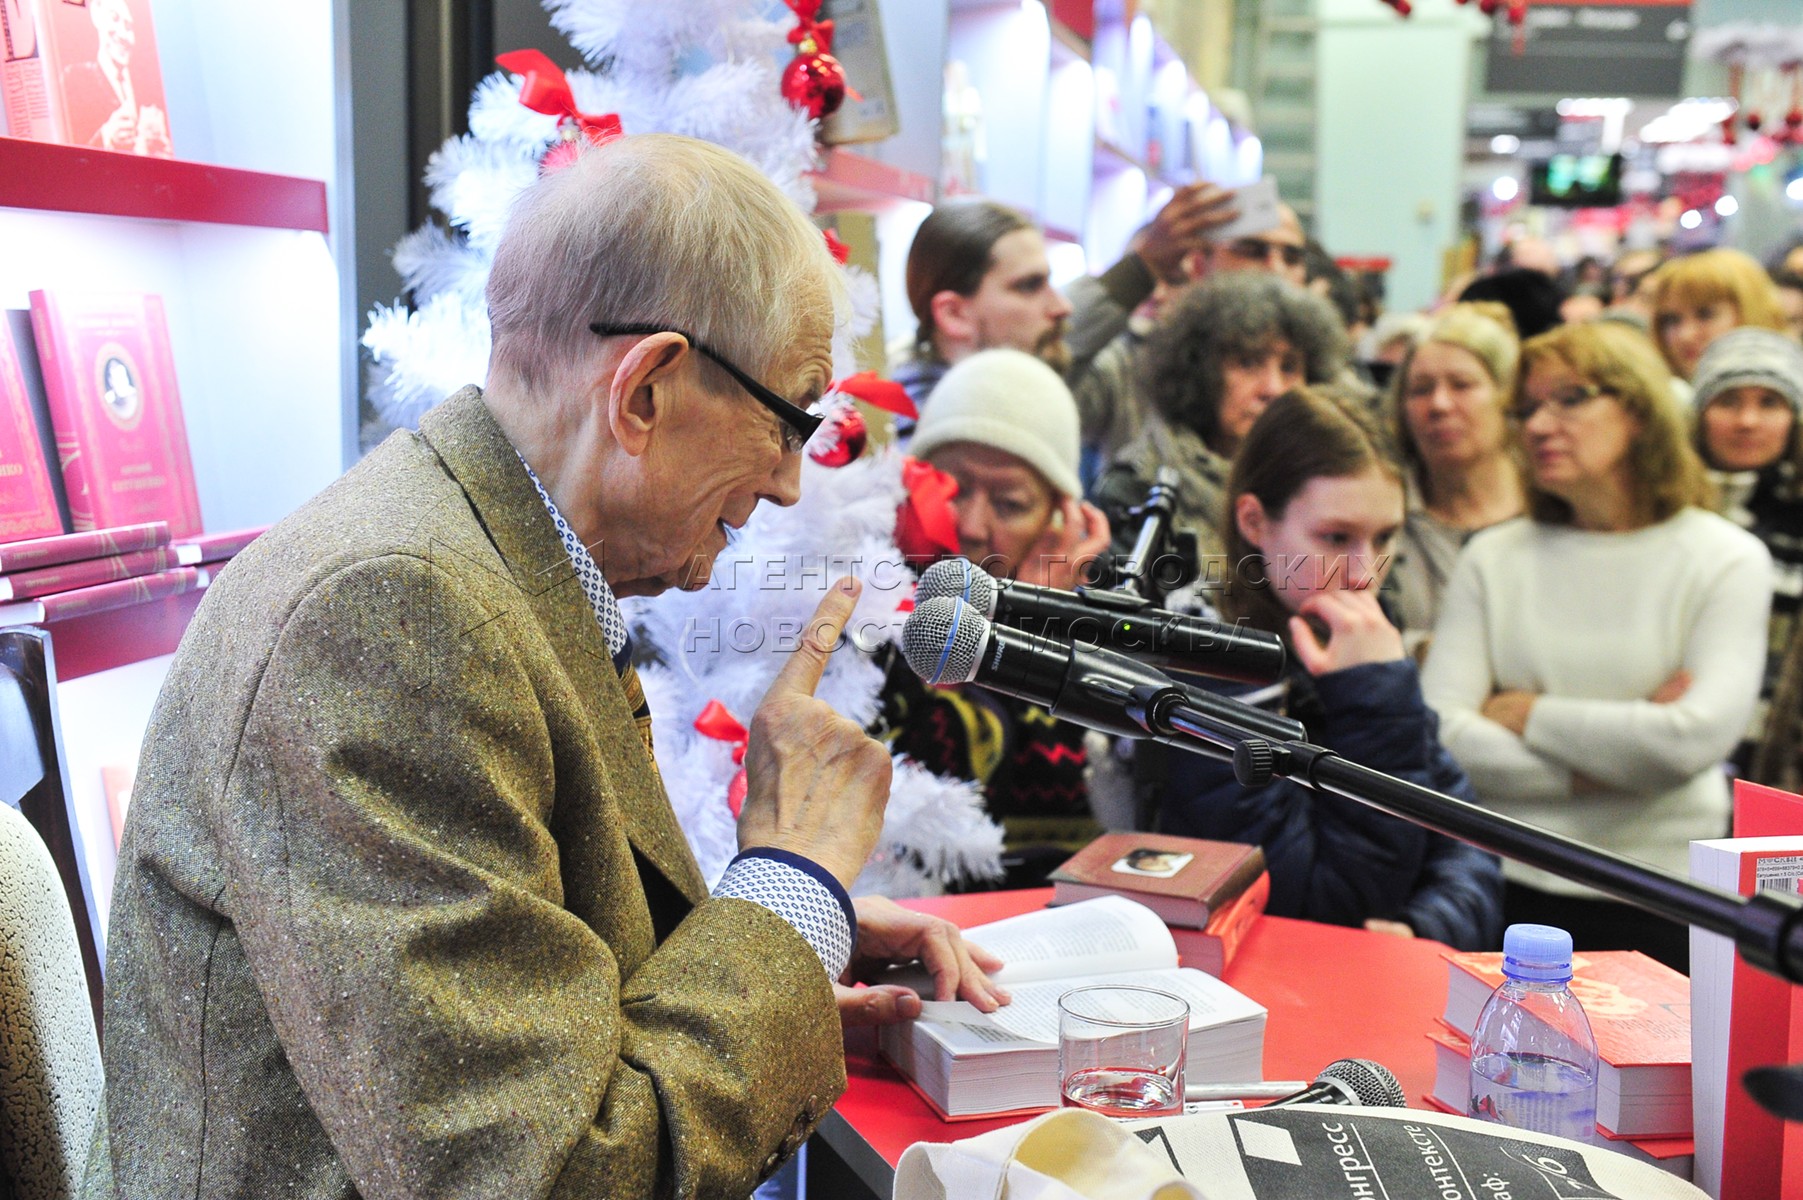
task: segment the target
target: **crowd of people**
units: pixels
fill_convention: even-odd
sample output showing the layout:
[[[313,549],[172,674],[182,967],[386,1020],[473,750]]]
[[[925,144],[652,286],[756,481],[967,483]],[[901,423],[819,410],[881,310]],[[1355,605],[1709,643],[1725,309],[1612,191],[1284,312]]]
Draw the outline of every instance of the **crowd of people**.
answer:
[[[1423,313],[1379,313],[1289,213],[1266,234],[1214,242],[1232,196],[1205,184],[1180,191],[1108,273],[1053,289],[1043,236],[1024,216],[983,199],[951,201],[925,220],[908,267],[921,334],[898,368],[922,409],[916,452],[935,465],[981,458],[1030,494],[1006,545],[996,540],[996,499],[959,465],[962,553],[999,576],[1060,586],[1109,583],[1108,557],[1076,553],[1108,542],[1117,562],[1138,534],[1132,515],[1158,472],[1177,480],[1173,547],[1183,569],[1164,573],[1159,602],[1279,634],[1290,654],[1286,675],[1266,686],[1205,685],[1300,720],[1312,740],[1363,764],[1681,876],[1690,839],[1726,835],[1732,777],[1794,785],[1803,775],[1803,557],[1801,247],[1769,269],[1733,248],[1670,255],[1648,248],[1562,267],[1544,241],[1523,237]],[[985,700],[979,688],[928,690],[899,679],[884,735],[910,751],[951,729],[972,735],[962,756],[929,759],[980,783],[1009,836],[1008,884],[1037,883],[1052,853],[1098,822],[1261,844],[1272,867],[1271,912],[1492,949],[1505,923],[1536,921],[1567,927],[1583,948],[1636,948],[1686,969],[1686,932],[1544,871],[1490,856],[1364,807],[1285,782],[1247,790],[1224,764],[1154,745],[1085,739],[1026,702]],[[947,270],[944,229],[959,229],[963,270]],[[1006,230],[987,254],[972,229]],[[987,392],[982,421],[971,421],[971,395]],[[1033,561],[1035,550],[1058,557],[1061,573]],[[1030,354],[1048,368],[1029,377],[1020,364]]]
[[[654,728],[618,598],[705,587],[714,560],[760,505],[797,502],[844,281],[817,229],[753,166],[706,141],[642,134],[582,149],[527,188],[510,213],[488,281],[491,368],[252,544],[208,590],[174,659],[145,739],[111,899],[105,1003],[105,1096],[81,1193],[94,1199],[156,1195],[744,1196],[801,1146],[846,1086],[843,1028],[918,1016],[922,997],[875,974],[891,962],[920,960],[939,999],[1007,1005],[995,960],[947,922],[849,891],[881,835],[895,749],[980,785],[1005,834],[1006,884],[1030,884],[1101,828],[1129,826],[1261,844],[1271,868],[1270,911],[1472,948],[1494,948],[1504,922],[1539,918],[1572,929],[1580,949],[1636,946],[1684,966],[1678,933],[1568,884],[1363,807],[1283,782],[1251,791],[1215,762],[1102,739],[977,688],[930,689],[891,662],[881,714],[866,727],[813,694],[860,592],[853,578],[833,586],[749,722],[736,858],[710,887],[687,845],[651,752]],[[1794,787],[1803,770],[1803,501],[1798,261],[1771,275],[1729,249],[1671,259],[1636,250],[1569,293],[1531,242],[1428,314],[1380,314],[1287,211],[1265,232],[1218,237],[1235,214],[1231,193],[1200,183],[1178,191],[1105,273],[1055,287],[1042,233],[1026,216],[981,199],[945,204],[921,225],[907,267],[918,337],[894,371],[919,406],[906,449],[947,480],[959,551],[998,577],[1066,589],[1109,569],[1154,476],[1176,479],[1174,571],[1152,574],[1157,600],[1276,634],[1290,661],[1280,680],[1222,691],[1300,721],[1311,739],[1363,765],[1680,872],[1687,840],[1726,831],[1729,771]]]

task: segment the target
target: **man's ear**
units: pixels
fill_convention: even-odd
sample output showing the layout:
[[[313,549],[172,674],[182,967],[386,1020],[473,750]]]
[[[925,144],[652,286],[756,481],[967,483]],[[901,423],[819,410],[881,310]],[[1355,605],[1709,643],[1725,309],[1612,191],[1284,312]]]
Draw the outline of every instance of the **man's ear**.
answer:
[[[1261,501],[1253,493],[1245,492],[1234,498],[1234,517],[1239,533],[1253,547],[1262,549],[1265,540],[1268,518]]]
[[[668,385],[690,351],[687,342],[679,333],[662,332],[641,337],[627,347],[609,371],[603,371],[595,382],[597,403],[605,404],[606,420],[614,441],[628,454],[635,457],[644,453],[654,429],[669,417],[671,394]]]
[[[958,343],[974,345],[977,339],[977,323],[973,312],[971,299],[951,290],[942,290],[932,297],[929,308],[933,321],[934,329],[947,339]]]

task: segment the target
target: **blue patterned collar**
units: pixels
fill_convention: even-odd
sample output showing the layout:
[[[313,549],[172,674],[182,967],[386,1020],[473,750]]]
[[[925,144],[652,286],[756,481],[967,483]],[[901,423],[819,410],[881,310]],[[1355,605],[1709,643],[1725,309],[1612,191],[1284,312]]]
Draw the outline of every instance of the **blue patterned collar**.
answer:
[[[622,668],[630,660],[631,646],[627,625],[618,601],[589,550],[563,516],[528,463],[522,457],[521,462],[555,526],[603,633],[608,650],[617,668]]]

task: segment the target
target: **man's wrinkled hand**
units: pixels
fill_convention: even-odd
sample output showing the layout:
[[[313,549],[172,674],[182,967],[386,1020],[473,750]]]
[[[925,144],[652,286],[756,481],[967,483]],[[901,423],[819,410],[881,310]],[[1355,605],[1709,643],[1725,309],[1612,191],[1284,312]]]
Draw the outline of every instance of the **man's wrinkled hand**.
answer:
[[[858,952],[840,982],[847,985],[868,978],[880,968],[918,960],[935,980],[935,1000],[965,999],[981,1011],[991,1012],[1011,999],[1007,991],[991,981],[987,973],[1001,968],[1003,961],[965,938],[951,921],[910,910],[879,896],[863,896],[853,899],[858,918]],[[888,985],[863,989],[841,988],[838,993],[841,1018],[847,1025],[883,1023],[917,1017],[919,1000],[909,989]]]
[[[860,585],[849,577],[838,581],[815,612],[799,644],[769,688],[750,722],[746,760],[747,792],[737,829],[740,848],[766,847],[790,851],[820,865],[848,887],[862,869],[880,833],[890,788],[893,763],[886,748],[814,695],[830,655],[854,609]]]

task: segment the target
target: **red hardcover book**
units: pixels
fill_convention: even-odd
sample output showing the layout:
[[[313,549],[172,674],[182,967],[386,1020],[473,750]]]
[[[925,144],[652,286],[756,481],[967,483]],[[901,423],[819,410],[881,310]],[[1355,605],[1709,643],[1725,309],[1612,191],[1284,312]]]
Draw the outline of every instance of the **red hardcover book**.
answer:
[[[200,534],[202,522],[161,297],[139,293],[87,294],[39,291],[30,293],[33,322],[72,520],[77,531],[158,519],[168,521],[174,539]]]
[[[1600,1060],[1597,1109],[1598,1125],[1613,1136],[1688,1136],[1692,1131],[1691,991],[1689,978],[1635,951],[1580,951],[1574,956],[1571,989],[1584,1008],[1596,1038]],[[1469,1037],[1486,1002],[1503,980],[1500,952],[1448,953],[1449,980],[1444,1022]]]
[[[127,526],[93,530],[0,545],[0,572],[14,573],[87,559],[128,553],[168,545],[171,531],[166,521],[156,521]]]
[[[1219,977],[1233,960],[1246,935],[1267,909],[1270,890],[1269,871],[1261,871],[1257,878],[1238,896],[1219,904],[1210,915],[1207,925],[1201,931],[1175,927],[1169,929],[1179,952],[1180,965],[1195,968]]]
[[[1,82],[10,131],[14,136],[147,155],[173,157],[149,0],[3,0],[5,55]]]
[[[7,575],[0,575],[0,600],[24,600],[154,573],[179,564],[176,547],[159,547],[153,549],[91,559]]]
[[[1431,1106],[1455,1115],[1467,1115],[1469,1083],[1469,1041],[1458,1032],[1441,1026],[1430,1030],[1426,1035],[1435,1047],[1435,1081],[1433,1091],[1424,1098]],[[1599,1127],[1598,1132],[1610,1149],[1650,1162],[1682,1178],[1691,1179],[1696,1144],[1692,1138],[1619,1137]]]
[[[259,526],[244,529],[207,534],[181,539],[175,549],[182,555],[181,562],[212,563],[228,560],[244,549],[257,537],[267,530],[268,526]]]
[[[49,536],[64,532],[50,473],[10,325],[0,321],[0,543]]]
[[[1054,887],[1052,904],[1059,905],[1110,895],[1122,895],[1154,910],[1168,925],[1203,930],[1214,908],[1241,894],[1265,869],[1263,852],[1259,846],[1149,833],[1120,832],[1101,835],[1049,874]]]
[[[177,595],[205,587],[211,577],[204,567],[182,566],[147,575],[119,580],[32,599],[0,604],[0,626],[47,623],[124,607]]]
[[[1695,1118],[1698,1147],[1697,1182],[1719,1200],[1803,1196],[1803,1152],[1793,1131],[1754,1102],[1740,1082],[1748,1068],[1794,1062],[1803,1042],[1795,1033],[1803,1015],[1803,990],[1744,962],[1729,939],[1693,928],[1691,934],[1696,1075]],[[1697,881],[1747,896],[1767,888],[1796,894],[1803,883],[1803,835],[1692,841],[1690,848],[1691,877]],[[1737,809],[1747,797],[1737,786]]]

